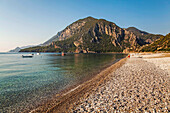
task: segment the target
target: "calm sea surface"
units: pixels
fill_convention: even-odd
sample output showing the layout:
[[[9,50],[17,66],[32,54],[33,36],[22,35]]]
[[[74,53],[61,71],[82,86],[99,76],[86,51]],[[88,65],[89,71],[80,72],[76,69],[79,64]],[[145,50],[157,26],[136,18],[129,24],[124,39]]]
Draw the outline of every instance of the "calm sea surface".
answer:
[[[55,94],[60,91],[73,85],[80,83],[88,78],[93,77],[97,73],[98,73],[103,69],[114,63],[127,55],[121,54],[69,54],[65,56],[61,56],[60,54],[54,53],[43,53],[40,55],[36,55],[32,58],[22,58],[21,55],[27,53],[0,53],[0,112],[16,112],[23,111],[26,109],[30,109],[37,106],[41,103],[46,101]]]

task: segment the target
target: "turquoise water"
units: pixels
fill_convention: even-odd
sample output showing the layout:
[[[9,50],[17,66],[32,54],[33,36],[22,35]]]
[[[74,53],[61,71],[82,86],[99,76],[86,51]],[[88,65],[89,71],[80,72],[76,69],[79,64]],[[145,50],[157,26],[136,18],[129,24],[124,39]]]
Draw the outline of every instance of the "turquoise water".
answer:
[[[46,101],[58,92],[73,85],[80,83],[88,78],[93,77],[95,74],[100,72],[104,68],[112,64],[118,60],[126,56],[127,55],[121,54],[69,54],[65,56],[61,56],[60,54],[54,53],[44,53],[40,55],[36,55],[32,58],[22,58],[21,55],[27,53],[8,54],[10,53],[0,53],[0,112],[21,112],[27,109],[32,109],[42,103]]]

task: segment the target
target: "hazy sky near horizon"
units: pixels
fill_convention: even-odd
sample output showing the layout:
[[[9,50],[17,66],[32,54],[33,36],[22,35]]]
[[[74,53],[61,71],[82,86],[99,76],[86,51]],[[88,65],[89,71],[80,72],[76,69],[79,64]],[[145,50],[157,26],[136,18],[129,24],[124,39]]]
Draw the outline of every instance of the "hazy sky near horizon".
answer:
[[[170,0],[0,0],[0,52],[9,51],[7,50],[13,49],[18,46],[35,45],[45,42],[58,32],[62,30],[67,26],[76,20],[90,16],[97,18],[102,18],[115,23],[119,26],[125,28],[133,26],[138,28],[138,29],[146,31],[150,33],[161,34],[165,35],[170,32]]]

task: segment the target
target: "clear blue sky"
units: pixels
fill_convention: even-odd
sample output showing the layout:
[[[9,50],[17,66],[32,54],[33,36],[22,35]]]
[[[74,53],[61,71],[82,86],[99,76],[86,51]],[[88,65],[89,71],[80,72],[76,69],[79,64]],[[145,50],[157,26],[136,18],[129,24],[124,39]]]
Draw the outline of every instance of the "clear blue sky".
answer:
[[[160,34],[164,35],[170,32],[170,0],[0,0],[0,51],[7,51],[14,48],[18,46],[33,45],[42,43],[47,40],[73,22],[77,20],[85,17],[90,16],[97,18],[103,18],[107,20],[111,21],[115,23],[119,26],[125,28],[133,26],[151,33]]]

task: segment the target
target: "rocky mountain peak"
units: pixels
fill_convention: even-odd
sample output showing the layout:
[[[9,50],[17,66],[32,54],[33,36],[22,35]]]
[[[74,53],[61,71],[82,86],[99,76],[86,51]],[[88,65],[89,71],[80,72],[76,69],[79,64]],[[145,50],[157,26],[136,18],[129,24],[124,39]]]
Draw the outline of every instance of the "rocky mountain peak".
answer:
[[[126,28],[128,29],[121,28],[114,23],[106,20],[104,19],[96,19],[92,17],[85,17],[87,18],[77,20],[68,26],[63,30],[59,32],[53,37],[42,45],[42,48],[46,48],[45,50],[43,49],[43,51],[54,51],[79,52],[87,52],[91,51],[96,52],[111,52],[132,51],[137,51],[140,46],[144,45],[150,41],[153,41],[160,37],[160,36],[147,33],[148,32],[141,31],[136,28],[132,27]]]

